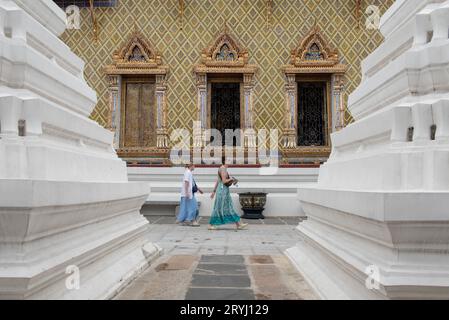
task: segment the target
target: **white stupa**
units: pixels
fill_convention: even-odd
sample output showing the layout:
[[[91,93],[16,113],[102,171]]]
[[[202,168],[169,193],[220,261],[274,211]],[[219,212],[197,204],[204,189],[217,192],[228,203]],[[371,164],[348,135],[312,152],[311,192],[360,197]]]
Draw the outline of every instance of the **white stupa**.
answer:
[[[110,297],[160,253],[160,249],[147,241],[148,221],[141,216],[139,211],[149,192],[148,184],[128,183],[126,165],[117,156],[112,146],[113,134],[88,118],[96,103],[96,95],[83,78],[84,63],[58,37],[65,29],[65,14],[52,0],[1,0],[0,6],[0,299],[94,299]]]
[[[363,81],[349,98],[349,108],[356,121],[343,130],[332,135],[333,150],[329,161],[321,167],[317,186],[300,188],[299,196],[308,219],[297,227],[305,241],[288,250],[288,254],[319,294],[327,299],[449,298],[449,1],[425,0],[397,0],[382,18],[380,26],[385,42],[362,63]]]

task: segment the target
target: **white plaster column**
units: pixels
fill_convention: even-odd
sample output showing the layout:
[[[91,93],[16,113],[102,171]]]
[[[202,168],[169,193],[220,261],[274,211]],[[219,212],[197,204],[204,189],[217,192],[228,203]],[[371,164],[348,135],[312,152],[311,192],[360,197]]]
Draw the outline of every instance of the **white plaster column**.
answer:
[[[254,106],[253,99],[253,95],[254,81],[253,83],[254,74],[244,74],[244,98],[245,116],[244,114],[245,120],[245,137],[246,135],[245,145],[249,148],[256,148],[256,135],[254,129],[254,114],[253,110]]]
[[[422,45],[426,44],[430,39],[428,39],[429,35],[429,31],[433,30],[432,29],[430,18],[431,17],[427,14],[417,14],[415,21],[415,28],[414,41],[413,45],[415,46]]]
[[[431,131],[430,129],[433,123],[432,111],[431,110],[431,105],[418,103],[412,106],[412,118],[414,130],[413,133],[413,139],[414,143],[419,144],[426,143],[431,140]]]
[[[344,85],[343,75],[337,74],[333,75],[332,88],[333,106],[335,115],[335,119],[333,119],[333,131],[338,131],[344,128],[345,124],[344,121],[345,112],[343,95]]]
[[[157,119],[157,148],[168,148],[169,145],[167,128],[167,124],[166,97],[166,89],[167,89],[165,81],[165,74],[163,75],[156,75],[156,97]]]
[[[196,73],[197,87],[197,120],[200,124],[201,130],[194,130],[194,147],[199,148],[203,146],[202,137],[202,131],[206,129],[208,124],[207,99],[207,73]]]
[[[286,74],[286,101],[284,133],[283,147],[288,149],[292,149],[297,147],[296,119],[296,113],[295,115],[297,97],[296,74]]]
[[[8,97],[6,98],[2,98],[2,102],[7,102],[1,104],[0,113],[0,136],[2,139],[9,138],[17,138],[19,133],[18,124],[20,117],[20,108],[22,101],[15,99],[12,97]]]
[[[436,141],[440,143],[449,143],[449,100],[440,100],[432,105],[433,117],[435,124],[437,128],[436,133]]]
[[[433,35],[432,42],[443,42],[448,40],[449,34],[449,4],[446,2],[445,6],[437,9],[430,13],[433,30]]]
[[[410,128],[412,122],[411,117],[411,108],[407,106],[402,107],[398,107],[393,110],[391,138],[390,138],[393,144],[407,142],[408,138],[408,128]]]
[[[109,85],[108,89],[109,95],[109,113],[108,118],[107,129],[108,129],[114,132],[114,148],[117,149],[119,148],[120,138],[120,99],[119,88],[120,76],[116,75],[111,75],[107,78],[109,78]]]

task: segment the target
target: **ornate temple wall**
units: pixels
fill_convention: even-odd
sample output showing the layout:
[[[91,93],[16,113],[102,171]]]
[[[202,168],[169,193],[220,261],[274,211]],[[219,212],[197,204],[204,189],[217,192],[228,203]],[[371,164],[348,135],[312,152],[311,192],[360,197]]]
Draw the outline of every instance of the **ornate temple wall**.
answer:
[[[162,54],[163,61],[170,69],[167,80],[168,129],[183,128],[190,128],[195,116],[197,96],[193,67],[200,61],[202,50],[211,44],[219,32],[223,30],[225,19],[231,32],[249,52],[249,62],[259,68],[255,78],[254,99],[255,128],[282,128],[285,104],[285,75],[282,71],[282,66],[289,63],[291,49],[297,46],[314,25],[316,16],[318,26],[331,44],[338,49],[343,63],[348,66],[345,99],[361,81],[360,62],[381,43],[382,37],[377,30],[368,30],[364,25],[369,15],[365,13],[368,5],[377,5],[382,15],[394,0],[382,0],[362,1],[359,21],[356,12],[356,0],[292,0],[272,1],[272,10],[266,5],[271,1],[259,0],[194,0],[184,1],[183,22],[181,26],[180,9],[177,0],[119,0],[115,8],[95,8],[95,13],[98,20],[98,42],[93,41],[93,32],[89,9],[81,9],[81,30],[67,30],[61,37],[74,52],[86,61],[85,76],[87,82],[98,92],[98,103],[91,117],[105,127],[108,116],[108,86],[107,77],[104,73],[104,67],[112,62],[112,53],[122,45],[134,30],[135,25]],[[348,115],[346,121],[350,120]]]

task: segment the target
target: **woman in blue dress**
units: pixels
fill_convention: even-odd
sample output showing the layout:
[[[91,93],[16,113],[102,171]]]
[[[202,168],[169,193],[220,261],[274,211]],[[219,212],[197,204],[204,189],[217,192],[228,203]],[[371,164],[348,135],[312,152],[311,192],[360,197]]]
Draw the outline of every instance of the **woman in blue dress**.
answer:
[[[189,226],[198,227],[200,226],[197,220],[198,216],[198,204],[195,195],[196,192],[203,194],[202,190],[198,188],[193,177],[193,172],[196,167],[192,164],[186,165],[181,188],[181,197],[179,213],[177,220],[177,223],[185,226]]]
[[[213,199],[216,195],[213,211],[211,216],[209,230],[217,230],[217,226],[226,224],[235,223],[238,230],[246,228],[249,225],[244,223],[240,222],[240,217],[233,207],[232,200],[229,189],[229,186],[236,182],[235,180],[230,177],[227,171],[227,165],[225,164],[220,167],[218,171],[218,178],[213,192],[210,199]]]

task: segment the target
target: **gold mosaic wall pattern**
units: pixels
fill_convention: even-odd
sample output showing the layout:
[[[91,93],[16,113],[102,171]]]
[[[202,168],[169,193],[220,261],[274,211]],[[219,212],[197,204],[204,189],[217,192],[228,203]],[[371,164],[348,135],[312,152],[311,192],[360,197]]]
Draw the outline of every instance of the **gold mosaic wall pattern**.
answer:
[[[119,48],[132,32],[135,25],[162,54],[163,62],[169,66],[167,101],[169,130],[177,128],[190,128],[195,117],[196,103],[196,90],[193,66],[200,61],[201,51],[211,43],[222,29],[226,18],[231,34],[235,37],[249,50],[249,63],[257,65],[259,69],[255,77],[254,101],[256,115],[255,124],[257,128],[282,128],[284,103],[284,76],[280,67],[289,63],[291,49],[297,46],[314,24],[315,18],[325,37],[339,50],[342,62],[348,65],[346,95],[354,90],[361,81],[360,62],[382,42],[382,35],[376,30],[366,30],[365,25],[367,6],[373,4],[379,6],[382,14],[395,0],[364,0],[361,12],[361,27],[357,28],[357,21],[355,12],[356,0],[274,0],[271,26],[267,26],[267,13],[266,0],[185,0],[183,31],[180,27],[178,0],[118,0],[118,6],[114,8],[95,8],[99,26],[99,41],[94,43],[89,9],[81,9],[81,30],[67,30],[61,37],[74,52],[86,61],[85,78],[98,93],[98,103],[91,117],[102,125],[106,126],[107,112],[107,80],[103,70],[104,66],[111,63],[113,51]]]

